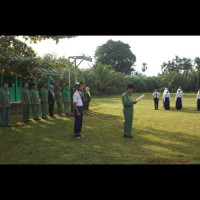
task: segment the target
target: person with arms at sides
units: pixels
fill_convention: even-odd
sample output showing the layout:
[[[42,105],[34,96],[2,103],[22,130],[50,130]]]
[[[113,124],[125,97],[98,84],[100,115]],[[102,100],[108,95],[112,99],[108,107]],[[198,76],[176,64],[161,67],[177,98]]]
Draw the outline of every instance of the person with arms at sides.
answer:
[[[159,96],[160,94],[157,90],[156,88],[153,94],[154,103],[155,109],[156,111],[158,108],[159,100]]]
[[[30,110],[29,111],[31,102],[30,97],[30,93],[28,89],[29,85],[28,86],[28,82],[24,82],[24,88],[21,89],[21,93],[22,109],[22,114],[23,122],[25,123],[30,122],[29,118]]]
[[[166,90],[166,92],[163,97],[164,102],[164,106],[165,110],[170,110],[170,94],[168,90]]]
[[[84,136],[82,135],[81,134],[82,125],[83,117],[83,103],[80,92],[83,90],[83,84],[81,82],[77,82],[76,85],[76,91],[73,95],[74,112],[75,121],[74,122],[74,132],[73,136],[76,138],[79,138]]]
[[[43,86],[40,91],[41,101],[41,107],[42,119],[48,119],[46,115],[47,115],[48,101],[48,95],[47,82],[43,82]]]
[[[63,100],[63,96],[60,85],[58,88],[58,90],[56,94],[57,107],[58,111],[58,116],[62,116],[62,108]]]
[[[64,107],[65,115],[68,115],[70,112],[70,104],[71,102],[70,93],[69,89],[70,90],[68,85],[66,85],[63,90],[63,95]]]
[[[37,84],[35,83],[33,83],[33,88],[30,92],[31,101],[32,107],[32,109],[33,119],[36,121],[41,119],[38,118],[39,114],[39,93],[37,88]]]
[[[199,88],[196,99],[197,101],[197,110],[200,111],[200,90]]]
[[[130,84],[128,84],[126,90],[125,94],[124,92],[122,96],[123,109],[124,119],[125,117],[124,126],[124,134],[123,136],[127,138],[132,138],[133,136],[131,135],[132,129],[133,118],[134,110],[133,104],[135,104],[138,102],[136,101],[132,101],[131,97],[131,93],[133,93],[134,86]]]
[[[71,86],[70,91],[71,105],[71,112],[72,114],[74,110],[73,99],[73,95],[75,91],[75,89],[76,88],[72,87]]]
[[[49,86],[48,97],[49,110],[49,114],[51,118],[54,118],[54,109],[55,99],[54,86],[52,85]]]
[[[7,83],[3,83],[2,85],[2,89],[0,91],[0,126],[4,127],[9,126],[11,125],[9,125],[10,119],[10,94],[7,88],[8,88],[8,84]]]
[[[165,88],[163,92],[163,109],[164,107],[164,96],[167,90],[168,90],[165,86]]]
[[[178,89],[175,97],[176,103],[176,108],[177,110],[181,110],[182,108],[182,96],[181,91],[182,90]]]
[[[86,94],[86,104],[85,109],[88,110],[89,110],[89,104],[91,100],[91,95],[89,90],[91,89],[88,87],[85,88]]]

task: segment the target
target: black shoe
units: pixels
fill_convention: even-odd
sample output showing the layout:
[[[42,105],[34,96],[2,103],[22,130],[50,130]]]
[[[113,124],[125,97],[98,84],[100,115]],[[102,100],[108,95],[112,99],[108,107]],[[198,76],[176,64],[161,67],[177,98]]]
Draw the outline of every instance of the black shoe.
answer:
[[[124,135],[123,137],[130,138],[134,137],[131,135],[132,136],[128,136]]]

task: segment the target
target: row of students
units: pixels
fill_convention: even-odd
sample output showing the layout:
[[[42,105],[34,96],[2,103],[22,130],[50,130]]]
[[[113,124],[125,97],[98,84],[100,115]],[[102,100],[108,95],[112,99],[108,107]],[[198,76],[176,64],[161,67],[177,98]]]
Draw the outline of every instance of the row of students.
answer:
[[[170,94],[167,88],[165,88],[163,92],[163,106],[165,110],[169,110],[170,108],[170,101],[171,99]],[[181,87],[179,87],[175,96],[176,104],[176,108],[177,110],[181,110],[182,109],[182,105],[183,91],[182,92]],[[159,93],[156,88],[155,91],[153,94],[154,103],[155,109],[156,110],[158,109],[158,105],[160,93]],[[200,111],[200,90],[199,90],[196,97],[197,103],[197,110]]]

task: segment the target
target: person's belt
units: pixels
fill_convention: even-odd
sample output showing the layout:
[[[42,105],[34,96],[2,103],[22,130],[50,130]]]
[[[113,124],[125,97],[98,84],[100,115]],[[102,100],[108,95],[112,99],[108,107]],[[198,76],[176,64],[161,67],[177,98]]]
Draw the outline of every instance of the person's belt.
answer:
[[[126,107],[133,107],[133,105],[131,106],[123,106]]]

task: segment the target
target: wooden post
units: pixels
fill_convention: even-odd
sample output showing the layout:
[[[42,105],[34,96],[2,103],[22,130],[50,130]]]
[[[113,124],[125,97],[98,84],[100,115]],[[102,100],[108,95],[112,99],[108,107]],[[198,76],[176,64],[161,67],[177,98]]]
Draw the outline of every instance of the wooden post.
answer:
[[[48,74],[47,77],[47,83],[49,89],[50,83],[50,78]]]
[[[17,76],[15,74],[15,84],[14,82],[15,87],[14,92],[15,90],[15,103],[17,100]]]

